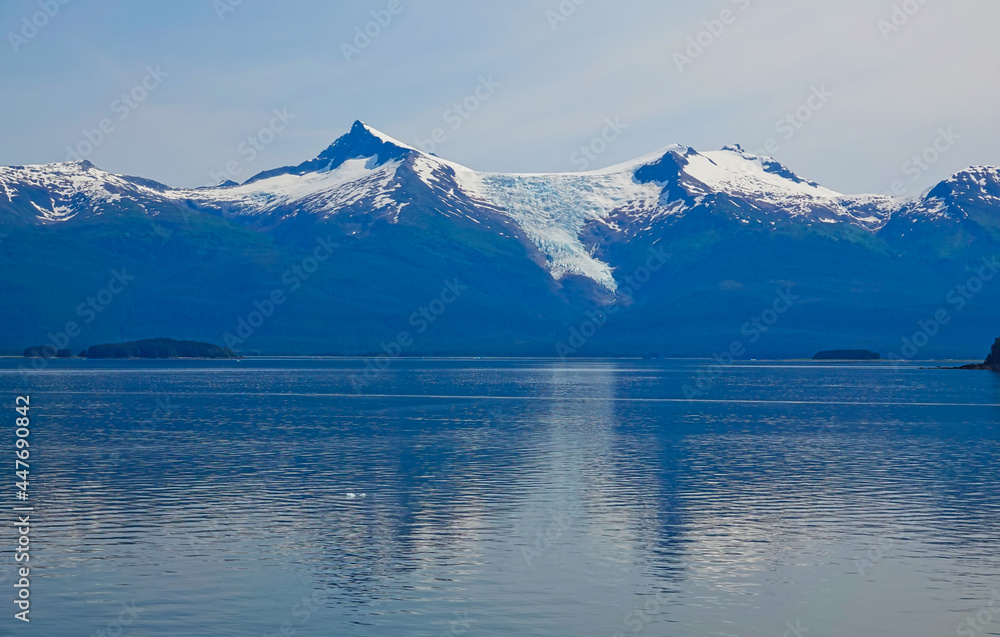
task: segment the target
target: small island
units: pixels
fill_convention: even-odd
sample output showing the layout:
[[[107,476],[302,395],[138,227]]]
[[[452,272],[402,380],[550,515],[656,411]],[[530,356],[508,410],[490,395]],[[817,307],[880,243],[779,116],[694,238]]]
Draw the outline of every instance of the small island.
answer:
[[[192,341],[180,341],[168,338],[156,338],[116,344],[101,344],[92,346],[80,353],[80,357],[95,359],[123,359],[134,358],[157,359],[194,358],[223,359],[239,358],[237,354],[230,349],[207,343]]]
[[[813,356],[813,360],[830,360],[849,361],[872,360],[881,360],[880,354],[868,350],[858,349],[850,349],[846,350],[834,350],[819,352]]]

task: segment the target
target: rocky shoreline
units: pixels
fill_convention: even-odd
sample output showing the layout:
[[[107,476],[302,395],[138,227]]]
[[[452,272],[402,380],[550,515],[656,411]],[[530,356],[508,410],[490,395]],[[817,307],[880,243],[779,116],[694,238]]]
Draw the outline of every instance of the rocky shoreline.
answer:
[[[1000,338],[997,338],[992,347],[990,353],[983,364],[972,364],[959,367],[945,369],[966,370],[984,370],[1000,372]]]

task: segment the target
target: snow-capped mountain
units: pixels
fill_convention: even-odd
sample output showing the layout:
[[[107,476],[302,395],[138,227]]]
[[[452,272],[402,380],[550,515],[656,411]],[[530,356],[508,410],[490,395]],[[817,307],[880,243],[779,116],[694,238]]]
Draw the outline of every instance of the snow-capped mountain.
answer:
[[[579,312],[623,302],[662,317],[680,289],[678,276],[699,279],[693,288],[714,301],[721,287],[752,309],[772,284],[799,270],[822,295],[816,277],[828,276],[818,259],[839,259],[846,255],[869,265],[854,289],[876,293],[917,262],[927,264],[945,258],[953,267],[1000,246],[1000,174],[996,168],[979,167],[960,172],[919,197],[899,199],[878,195],[843,195],[799,176],[775,160],[747,153],[737,145],[708,152],[674,144],[632,161],[594,171],[571,173],[505,174],[477,171],[426,153],[359,122],[311,161],[259,173],[242,184],[227,183],[205,188],[172,188],[150,180],[107,173],[86,162],[0,168],[0,227],[19,228],[36,238],[83,236],[101,227],[100,241],[115,245],[134,232],[150,234],[183,253],[210,254],[214,244],[245,241],[263,250],[258,259],[304,248],[325,232],[361,254],[384,256],[432,272],[435,258],[521,273],[516,280],[499,273],[491,293],[505,285],[520,300],[505,302],[505,312],[515,306],[546,329],[554,329]],[[649,249],[669,250],[675,267],[685,271],[647,286],[645,298],[620,289]],[[696,269],[702,258],[717,263],[738,257],[758,261],[783,260],[744,282],[753,267],[737,266],[730,273]],[[393,294],[376,283],[373,298]],[[240,289],[252,289],[255,283],[238,278]],[[523,299],[541,295],[546,301],[525,304]],[[355,290],[357,304],[365,304],[365,293]],[[935,264],[935,278],[948,269]]]
[[[51,224],[105,214],[114,214],[136,207],[142,208],[148,204],[166,202],[162,194],[171,190],[166,186],[150,180],[108,173],[98,169],[88,161],[82,161],[39,165],[0,167],[0,208],[7,215],[28,223]],[[155,215],[155,208],[147,212]]]
[[[630,236],[652,228],[654,222],[677,217],[720,196],[742,203],[738,218],[745,224],[810,223],[843,223],[877,231],[905,203],[886,197],[848,197],[801,178],[776,161],[746,153],[738,145],[704,153],[680,146],[669,146],[640,159],[596,171],[579,173],[505,174],[479,172],[421,152],[358,121],[351,130],[314,159],[295,166],[265,171],[238,185],[193,189],[172,189],[155,182],[105,173],[88,162],[0,168],[0,181],[10,205],[26,201],[37,222],[53,223],[83,216],[111,214],[134,205],[154,215],[172,205],[190,206],[256,225],[272,225],[297,215],[325,218],[362,211],[367,217],[394,220],[416,197],[434,196],[436,209],[443,215],[463,215],[475,221],[494,221],[497,212],[513,221],[548,259],[550,270],[557,279],[567,274],[580,274],[613,291],[616,286],[612,266],[595,258],[579,237],[588,224],[606,222]]]

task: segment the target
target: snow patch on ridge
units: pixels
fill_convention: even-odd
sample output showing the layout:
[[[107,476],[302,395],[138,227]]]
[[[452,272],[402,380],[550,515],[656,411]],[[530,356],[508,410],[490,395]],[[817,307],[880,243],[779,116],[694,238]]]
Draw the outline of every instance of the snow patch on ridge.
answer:
[[[793,198],[832,199],[843,196],[839,193],[806,181],[798,182],[781,175],[766,171],[762,158],[732,150],[721,150],[687,155],[688,163],[684,170],[691,176],[716,190],[737,192],[763,198]]]
[[[0,167],[0,185],[11,204],[24,197],[39,214],[35,217],[43,223],[63,222],[73,218],[79,214],[81,201],[94,208],[119,202],[123,197],[132,200],[145,197],[156,199],[162,195],[154,189],[132,181],[125,177],[99,170],[87,161],[77,161],[38,165]],[[48,202],[47,206],[40,206],[32,197],[37,197],[38,191],[44,191]]]
[[[305,173],[301,175],[288,173],[236,186],[210,189],[170,191],[167,195],[172,198],[201,200],[208,203],[227,204],[232,213],[242,216],[258,214],[278,207],[294,204],[309,207],[311,211],[328,216],[368,198],[372,198],[372,205],[378,210],[392,208],[398,213],[402,206],[389,196],[398,186],[392,183],[401,161],[396,161],[373,167],[372,158],[347,160],[335,170]]]
[[[359,120],[359,122],[364,129],[372,136],[386,143],[388,143],[404,149],[415,151],[420,153],[423,152],[374,128]]]

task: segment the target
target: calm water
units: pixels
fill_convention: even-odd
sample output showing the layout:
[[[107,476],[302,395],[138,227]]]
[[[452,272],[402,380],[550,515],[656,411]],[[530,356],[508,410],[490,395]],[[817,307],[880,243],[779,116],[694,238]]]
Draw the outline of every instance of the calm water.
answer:
[[[3,467],[13,473],[13,396],[30,392],[33,417],[31,471],[33,603],[30,628],[12,620],[13,475],[3,494],[1,633],[53,637],[104,635],[497,636],[501,635],[604,636],[870,636],[1000,635],[1000,374],[922,370],[918,366],[742,363],[725,370],[699,401],[685,401],[682,386],[695,380],[698,362],[396,361],[384,372],[359,377],[358,361],[287,361],[112,363],[65,361],[26,376],[14,371],[23,361],[0,359],[0,393],[9,423]]]

